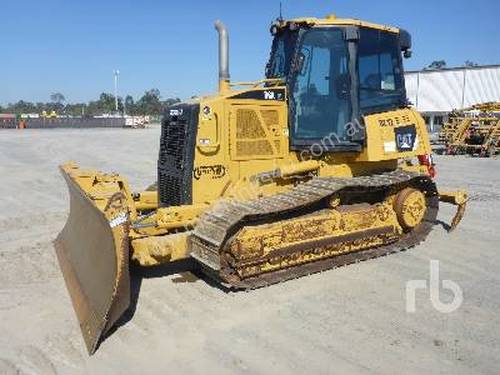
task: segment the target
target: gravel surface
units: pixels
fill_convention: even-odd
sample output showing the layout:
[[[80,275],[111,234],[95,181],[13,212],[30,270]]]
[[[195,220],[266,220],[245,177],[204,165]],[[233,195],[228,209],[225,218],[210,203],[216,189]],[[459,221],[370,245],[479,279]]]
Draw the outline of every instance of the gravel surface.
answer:
[[[164,275],[147,273],[140,283],[140,291],[135,311],[101,346],[94,356],[88,357],[51,243],[65,223],[68,206],[66,187],[56,165],[68,160],[77,160],[81,165],[122,173],[135,189],[142,189],[155,180],[159,127],[141,130],[120,129],[0,131],[0,361],[0,374],[109,374],[165,373],[270,374],[284,373],[315,374],[345,373],[388,374],[497,374],[500,368],[500,245],[500,160],[459,157],[437,157],[439,188],[444,189],[467,188],[472,196],[464,222],[454,233],[448,234],[442,224],[438,224],[424,244],[410,251],[330,271],[247,293],[226,293],[201,279],[164,271]],[[406,313],[406,283],[411,280],[428,280],[430,259],[440,260],[440,278],[454,281],[463,292],[464,301],[456,311],[445,314],[434,309],[428,290],[417,290],[415,313]],[[455,209],[443,205],[438,218],[448,224]],[[440,297],[442,302],[451,302],[454,294],[442,287]]]

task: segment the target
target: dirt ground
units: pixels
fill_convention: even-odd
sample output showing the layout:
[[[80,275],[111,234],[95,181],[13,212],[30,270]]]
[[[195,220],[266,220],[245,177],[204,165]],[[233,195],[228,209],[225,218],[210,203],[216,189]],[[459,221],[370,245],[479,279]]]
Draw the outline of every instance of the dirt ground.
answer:
[[[449,234],[439,223],[424,244],[410,251],[326,272],[248,293],[226,293],[201,279],[151,274],[142,281],[135,313],[106,340],[94,356],[88,357],[51,243],[65,223],[68,206],[67,190],[56,166],[66,160],[78,160],[82,165],[118,172],[128,177],[133,187],[141,189],[155,180],[159,128],[140,130],[62,130],[0,131],[0,374],[107,374],[168,373],[267,374],[290,373],[307,374],[355,373],[378,374],[498,374],[500,369],[500,160],[441,157],[437,158],[440,188],[467,188],[472,197],[465,220],[456,232]],[[440,277],[458,283],[465,299],[459,309],[451,313],[438,312],[432,305],[428,290],[416,292],[416,313],[406,313],[406,283],[410,280],[428,280],[430,259],[440,260]],[[443,205],[438,219],[448,223],[454,210]],[[443,288],[440,300],[451,302],[453,295]]]

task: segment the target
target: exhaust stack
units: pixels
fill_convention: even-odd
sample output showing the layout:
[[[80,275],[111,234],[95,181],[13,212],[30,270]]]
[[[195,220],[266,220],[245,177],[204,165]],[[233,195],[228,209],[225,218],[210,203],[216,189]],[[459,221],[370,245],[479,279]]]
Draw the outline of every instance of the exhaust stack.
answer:
[[[215,23],[215,27],[218,32],[219,36],[219,92],[223,93],[230,90],[229,58],[229,37],[228,32],[224,24],[218,19]]]

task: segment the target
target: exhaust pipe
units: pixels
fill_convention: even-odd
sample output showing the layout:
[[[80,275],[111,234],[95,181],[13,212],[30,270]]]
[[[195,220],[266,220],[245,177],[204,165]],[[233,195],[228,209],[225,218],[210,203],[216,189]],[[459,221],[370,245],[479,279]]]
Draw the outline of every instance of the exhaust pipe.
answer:
[[[219,92],[223,93],[230,90],[229,58],[229,37],[228,32],[224,24],[218,19],[215,23],[215,27],[218,32],[219,36]]]

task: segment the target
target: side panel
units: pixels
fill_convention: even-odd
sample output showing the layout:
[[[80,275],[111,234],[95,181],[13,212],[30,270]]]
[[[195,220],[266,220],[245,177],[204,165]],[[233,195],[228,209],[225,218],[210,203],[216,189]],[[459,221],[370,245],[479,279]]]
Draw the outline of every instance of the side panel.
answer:
[[[193,184],[193,204],[202,204],[213,201],[246,183],[250,177],[260,173],[275,170],[289,154],[287,112],[284,90],[254,90],[232,95],[228,97],[216,97],[203,99],[200,106],[199,124],[195,149],[195,160],[192,174]]]
[[[287,132],[283,125],[286,124],[284,117],[284,112],[281,110],[282,104],[272,105],[257,103],[255,104],[234,104],[230,106],[229,123],[229,134],[230,154],[231,160],[238,161],[261,160],[282,158],[285,154],[287,141]]]
[[[227,188],[233,175],[237,172],[232,166],[228,164],[228,145],[226,139],[228,132],[227,128],[228,124],[228,116],[225,104],[227,100],[223,97],[216,97],[202,100],[200,107],[198,130],[193,148],[194,156],[194,164],[190,170],[193,190],[193,199],[192,204],[197,205],[213,201],[219,198]]]
[[[431,154],[431,149],[429,139],[424,120],[417,112],[409,109],[400,110],[370,115],[365,117],[366,133],[366,145],[363,151],[354,161],[368,161],[372,162],[414,157],[418,155]]]

